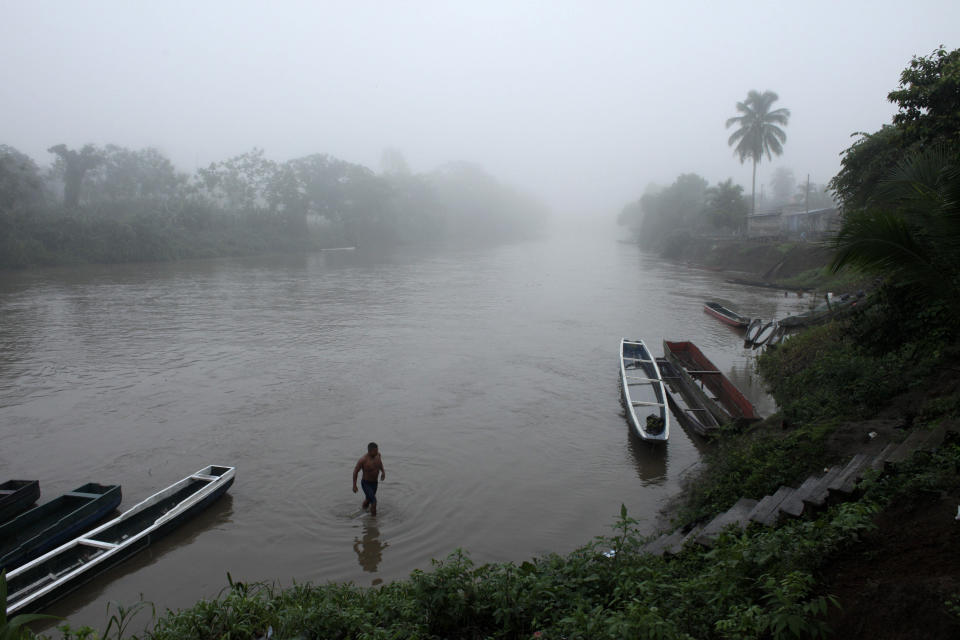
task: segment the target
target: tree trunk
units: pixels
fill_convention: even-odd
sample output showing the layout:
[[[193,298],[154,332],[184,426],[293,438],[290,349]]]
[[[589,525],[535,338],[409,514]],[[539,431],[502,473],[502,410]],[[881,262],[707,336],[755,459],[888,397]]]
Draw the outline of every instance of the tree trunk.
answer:
[[[752,190],[752,198],[751,215],[755,215],[756,195],[756,183],[757,161],[755,157],[753,160],[753,167]]]

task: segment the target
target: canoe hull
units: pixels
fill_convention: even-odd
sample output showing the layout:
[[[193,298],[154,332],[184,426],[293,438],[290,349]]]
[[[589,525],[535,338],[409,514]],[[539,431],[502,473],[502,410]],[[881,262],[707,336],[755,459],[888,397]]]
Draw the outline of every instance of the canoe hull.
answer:
[[[118,507],[122,498],[121,487],[117,485],[103,485],[88,483],[71,492],[24,513],[0,527],[0,569],[10,570],[38,557],[88,530]]]
[[[214,465],[201,470],[143,501],[114,519],[11,572],[8,576],[8,615],[38,611],[144,549],[209,506],[229,489],[235,479],[235,468]],[[194,481],[202,475],[208,484],[193,489]],[[214,479],[211,470],[218,476]]]
[[[747,328],[744,338],[745,346],[751,346],[755,340],[759,332],[763,325],[763,322],[761,318],[753,318]]]
[[[738,418],[753,420],[760,419],[752,404],[692,342],[663,341],[665,357],[683,374],[688,375],[693,388],[699,391],[698,396],[702,405],[722,424]]]
[[[0,526],[32,506],[40,497],[39,480],[10,480],[0,484]]]
[[[621,339],[620,348],[620,376],[621,400],[633,431],[641,439],[652,442],[664,442],[669,438],[670,413],[667,407],[667,395],[657,363],[642,340]]]
[[[736,328],[744,328],[748,326],[750,318],[745,317],[726,307],[716,302],[707,302],[704,306],[704,311],[725,323]]]

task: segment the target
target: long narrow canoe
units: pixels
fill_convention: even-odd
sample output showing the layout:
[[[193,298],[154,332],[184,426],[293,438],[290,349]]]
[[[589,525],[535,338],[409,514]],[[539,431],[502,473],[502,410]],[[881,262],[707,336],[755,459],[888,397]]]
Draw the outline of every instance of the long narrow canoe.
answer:
[[[755,340],[759,332],[763,325],[762,319],[758,317],[752,319],[747,328],[744,338],[745,346],[751,346]]]
[[[664,381],[668,385],[667,394],[668,403],[673,414],[684,428],[705,437],[710,435],[721,425],[702,403],[700,396],[701,392],[689,377],[681,374],[667,358],[656,358],[657,364]]]
[[[670,424],[670,413],[667,407],[667,396],[659,369],[655,360],[642,340],[621,339],[620,348],[621,398],[634,433],[644,441],[661,442],[668,440]]]
[[[0,524],[11,519],[34,504],[39,498],[40,494],[39,481],[35,480],[8,480],[0,485]]]
[[[760,346],[766,343],[776,331],[778,326],[777,321],[770,321],[761,328],[757,334],[753,342],[753,346]]]
[[[45,553],[82,533],[110,514],[121,502],[121,489],[119,485],[104,485],[89,483],[24,513],[0,527],[0,570],[10,570]]]
[[[7,615],[38,610],[81,586],[81,585],[143,549],[206,507],[225,493],[233,483],[236,471],[234,467],[212,465],[199,470],[137,504],[116,518],[24,565],[10,572],[7,577],[8,597]]]
[[[664,355],[682,375],[689,376],[692,386],[699,391],[700,402],[721,424],[737,418],[752,420],[760,419],[752,404],[701,351],[696,345],[688,341],[664,341]]]
[[[740,328],[747,327],[751,319],[741,315],[717,302],[707,302],[704,306],[704,311],[709,314],[717,318],[728,325]]]
[[[805,327],[823,323],[832,318],[842,315],[861,304],[863,292],[855,294],[846,294],[818,306],[810,310],[781,319],[780,324],[787,328]]]

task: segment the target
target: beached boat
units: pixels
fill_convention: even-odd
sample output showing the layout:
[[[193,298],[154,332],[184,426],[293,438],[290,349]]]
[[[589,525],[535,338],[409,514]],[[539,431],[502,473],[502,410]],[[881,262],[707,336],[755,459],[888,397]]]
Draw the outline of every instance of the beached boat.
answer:
[[[755,340],[759,332],[763,325],[763,322],[761,318],[753,318],[747,327],[744,338],[745,346],[751,346]]]
[[[0,527],[0,570],[10,570],[31,560],[79,535],[110,514],[121,503],[121,489],[119,485],[104,485],[88,483],[18,516]]]
[[[32,506],[39,498],[40,494],[39,481],[35,480],[9,480],[0,484],[0,524],[6,522]]]
[[[761,419],[752,404],[702,352],[694,343],[686,341],[664,341],[664,355],[675,367],[680,374],[689,376],[691,386],[700,392],[697,396],[700,404],[709,410],[712,415],[721,423],[726,423],[732,419],[743,418],[749,420]]]
[[[785,317],[778,322],[787,328],[805,327],[824,323],[832,318],[840,316],[863,303],[863,291],[855,294],[845,294],[839,297],[833,298],[808,311]]]
[[[682,375],[670,361],[659,356],[656,360],[662,378],[667,386],[667,397],[669,406],[674,416],[683,427],[701,436],[707,437],[721,425],[706,407],[702,405],[696,384],[686,376]]]
[[[621,339],[620,351],[621,398],[633,431],[642,439],[648,441],[665,441],[669,438],[670,413],[667,407],[667,396],[659,369],[655,360],[642,340]]]
[[[782,343],[786,336],[785,327],[781,324],[777,323],[776,327],[770,337],[766,340],[765,345],[768,349],[774,347]]]
[[[759,330],[752,344],[754,347],[764,345],[776,331],[778,325],[776,321],[770,321]]]
[[[717,302],[707,302],[704,306],[704,311],[709,314],[719,319],[723,322],[729,325],[740,328],[747,327],[751,319],[741,315]]]
[[[225,466],[208,466],[186,477],[134,506],[116,518],[10,572],[7,577],[8,599],[7,615],[36,611],[79,587],[89,580],[143,549],[203,509],[226,492],[234,480],[236,468]]]

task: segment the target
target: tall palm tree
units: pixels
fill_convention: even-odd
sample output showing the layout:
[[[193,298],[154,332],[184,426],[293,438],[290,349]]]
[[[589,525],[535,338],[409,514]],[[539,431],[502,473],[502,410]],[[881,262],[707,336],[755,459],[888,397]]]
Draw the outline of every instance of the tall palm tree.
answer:
[[[771,111],[771,106],[779,98],[776,93],[768,90],[761,93],[755,90],[750,90],[745,101],[737,103],[736,108],[741,115],[730,118],[725,122],[728,129],[733,123],[740,126],[728,139],[728,145],[735,145],[735,151],[742,163],[748,158],[753,160],[752,204],[751,213],[755,213],[756,195],[756,181],[757,165],[765,154],[768,160],[772,159],[771,153],[781,155],[783,150],[782,146],[786,139],[786,134],[778,125],[787,125],[791,113],[787,108],[781,108]]]

